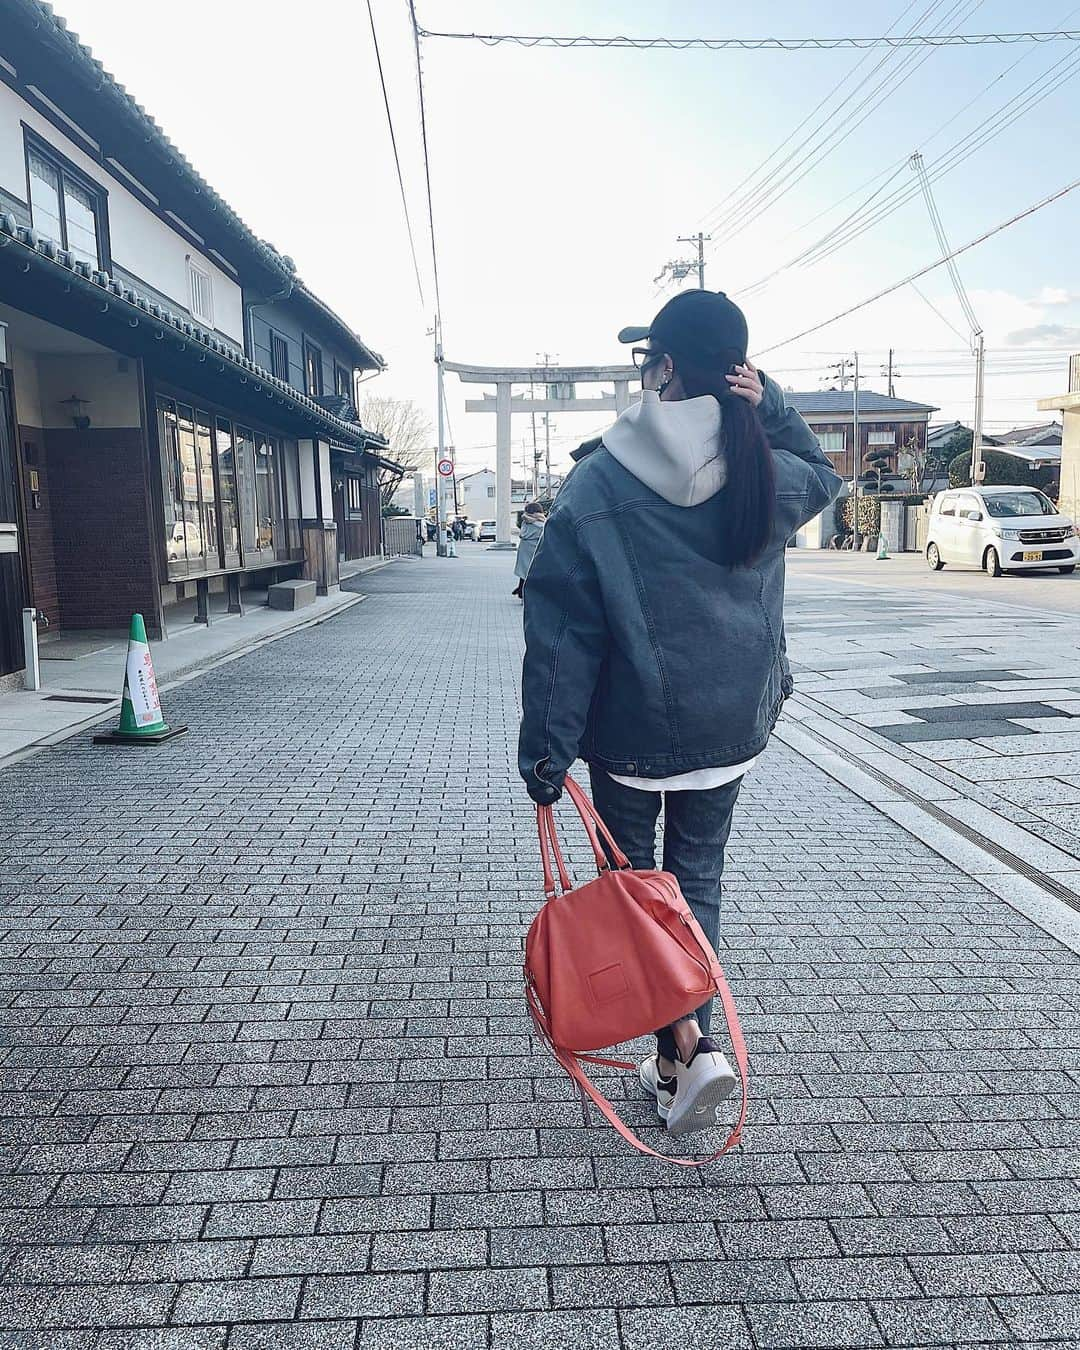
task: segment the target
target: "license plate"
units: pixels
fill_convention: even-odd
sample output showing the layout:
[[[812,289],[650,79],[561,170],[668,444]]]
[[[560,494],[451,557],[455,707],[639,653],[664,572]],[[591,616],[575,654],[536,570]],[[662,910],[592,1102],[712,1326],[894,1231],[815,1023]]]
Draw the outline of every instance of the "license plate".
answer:
[[[1043,560],[1043,551],[1025,551],[1023,554],[1023,562],[1038,562]]]

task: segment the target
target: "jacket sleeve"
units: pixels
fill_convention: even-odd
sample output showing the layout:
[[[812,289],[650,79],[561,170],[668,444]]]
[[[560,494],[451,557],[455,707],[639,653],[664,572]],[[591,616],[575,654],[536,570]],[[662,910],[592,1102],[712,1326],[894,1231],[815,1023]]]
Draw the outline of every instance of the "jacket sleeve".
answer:
[[[819,441],[800,414],[794,409],[787,407],[782,388],[763,372],[759,372],[764,388],[764,397],[758,411],[767,438],[773,449],[785,451],[802,461],[809,471],[807,489],[802,506],[797,511],[793,532],[817,515],[838,496],[844,481],[821,449]]]
[[[565,775],[577,757],[608,640],[608,630],[595,566],[579,541],[572,512],[567,504],[551,511],[524,590],[526,652],[522,680],[523,715],[519,738],[519,770],[535,801],[554,801],[560,795]]]

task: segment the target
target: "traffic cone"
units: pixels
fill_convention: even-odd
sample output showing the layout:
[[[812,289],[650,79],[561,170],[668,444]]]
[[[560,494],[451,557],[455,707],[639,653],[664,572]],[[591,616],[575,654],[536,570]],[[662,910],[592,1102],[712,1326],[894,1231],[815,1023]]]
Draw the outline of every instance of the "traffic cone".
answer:
[[[890,556],[888,550],[886,540],[884,533],[879,533],[879,538],[876,556],[876,560],[889,560]]]
[[[110,744],[157,744],[186,732],[187,726],[170,727],[164,719],[142,614],[136,613],[131,618],[119,725],[113,731],[97,735],[93,738],[95,743]]]

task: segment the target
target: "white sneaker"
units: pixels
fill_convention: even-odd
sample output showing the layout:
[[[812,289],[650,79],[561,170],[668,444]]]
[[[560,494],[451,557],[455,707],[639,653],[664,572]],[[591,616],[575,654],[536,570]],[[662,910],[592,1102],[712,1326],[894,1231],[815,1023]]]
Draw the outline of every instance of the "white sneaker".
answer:
[[[717,1107],[731,1094],[736,1084],[736,1076],[725,1056],[707,1036],[702,1036],[694,1053],[687,1064],[675,1060],[677,1088],[666,1118],[668,1133],[678,1136],[697,1130],[715,1127],[717,1120]]]
[[[674,1084],[677,1080],[669,1080],[662,1078],[659,1071],[658,1056],[655,1052],[644,1060],[639,1067],[639,1080],[643,1088],[656,1099],[658,1115],[663,1122],[667,1123],[676,1095]]]

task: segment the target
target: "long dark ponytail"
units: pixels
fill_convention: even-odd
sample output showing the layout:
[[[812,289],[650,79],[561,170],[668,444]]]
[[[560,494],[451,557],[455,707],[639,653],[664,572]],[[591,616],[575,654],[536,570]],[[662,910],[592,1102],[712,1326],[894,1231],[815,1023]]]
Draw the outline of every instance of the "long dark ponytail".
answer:
[[[732,366],[743,361],[742,354],[732,352],[724,355],[716,365],[702,366],[676,356],[671,357],[687,398],[711,395],[721,404],[723,448],[727,461],[727,481],[722,491],[728,508],[724,536],[719,542],[722,561],[731,566],[746,566],[757,560],[766,548],[773,535],[776,500],[775,478],[772,454],[756,409],[732,391],[725,378]]]

